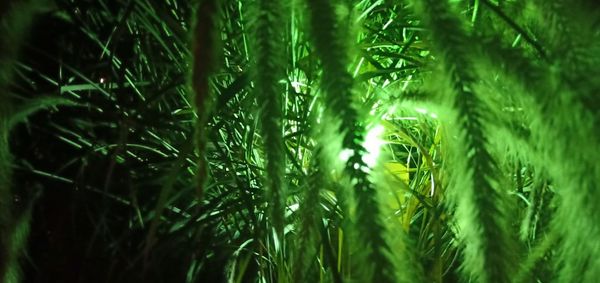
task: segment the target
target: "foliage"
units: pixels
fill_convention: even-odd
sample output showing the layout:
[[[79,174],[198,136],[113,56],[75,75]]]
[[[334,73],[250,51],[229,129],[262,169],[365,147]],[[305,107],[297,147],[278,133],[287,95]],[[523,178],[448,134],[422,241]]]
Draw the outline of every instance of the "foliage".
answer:
[[[13,0],[1,4],[0,75],[0,274],[5,282],[16,282],[20,256],[25,282],[580,282],[594,282],[600,276],[598,211],[600,170],[595,165],[600,139],[599,89],[600,13],[592,1],[485,0],[463,1],[313,0],[215,0],[47,1],[53,5],[27,5],[39,0]]]

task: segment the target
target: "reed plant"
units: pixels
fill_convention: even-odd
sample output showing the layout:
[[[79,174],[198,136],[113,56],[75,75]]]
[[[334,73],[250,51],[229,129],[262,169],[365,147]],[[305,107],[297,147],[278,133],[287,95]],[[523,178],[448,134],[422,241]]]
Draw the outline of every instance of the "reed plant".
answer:
[[[439,282],[595,282],[600,270],[597,215],[599,169],[595,167],[599,143],[598,78],[600,14],[592,1],[522,1],[240,0],[96,1],[48,0],[52,5],[33,5],[41,0],[13,0],[0,4],[0,252],[1,282]],[[59,267],[74,266],[68,273]]]

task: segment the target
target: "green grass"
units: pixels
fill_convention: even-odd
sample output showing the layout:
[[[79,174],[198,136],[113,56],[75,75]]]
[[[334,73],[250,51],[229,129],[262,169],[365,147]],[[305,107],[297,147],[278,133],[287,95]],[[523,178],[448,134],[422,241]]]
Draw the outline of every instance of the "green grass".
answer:
[[[19,282],[17,270],[23,270],[24,280],[128,282],[593,282],[600,276],[597,213],[599,170],[596,165],[600,131],[599,32],[600,15],[592,1],[458,1],[304,0],[284,1],[250,0],[81,1],[55,0],[52,5],[26,6],[31,1],[15,0],[0,5],[4,38],[0,39],[0,248],[0,276],[7,282]],[[56,271],[59,264],[73,267],[69,274]]]

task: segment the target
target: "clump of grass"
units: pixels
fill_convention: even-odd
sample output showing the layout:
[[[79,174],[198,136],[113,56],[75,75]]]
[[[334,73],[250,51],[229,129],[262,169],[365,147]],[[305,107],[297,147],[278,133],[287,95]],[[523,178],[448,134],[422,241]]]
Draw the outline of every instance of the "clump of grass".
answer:
[[[286,1],[197,1],[194,12],[185,1],[132,0],[122,7],[102,1],[57,0],[60,12],[53,16],[68,27],[55,42],[62,52],[27,48],[33,55],[51,57],[48,70],[28,61],[14,65],[19,40],[0,39],[0,119],[0,268],[16,272],[14,256],[22,252],[27,232],[28,214],[19,217],[11,207],[12,169],[60,182],[79,196],[92,194],[84,213],[73,204],[70,214],[90,216],[95,239],[105,239],[106,245],[89,245],[89,251],[115,260],[106,281],[123,282],[142,277],[190,282],[202,281],[265,282],[306,281],[421,282],[421,266],[429,281],[511,282],[555,278],[561,282],[593,282],[598,276],[597,213],[594,206],[600,198],[597,188],[598,108],[598,16],[591,1],[414,1],[417,13],[410,12],[406,1],[306,0],[291,3],[308,5],[306,14],[288,10]],[[371,168],[364,163],[367,116],[392,103],[404,108],[385,125],[396,128],[385,144],[394,163],[406,165],[406,176],[392,182],[393,173],[380,171],[383,164]],[[48,148],[67,142],[73,151],[40,153],[45,162],[13,159],[8,147],[11,126],[43,105],[62,115],[39,116],[30,126],[37,137],[48,137]],[[35,95],[46,91],[72,97],[86,106],[69,113],[52,107],[63,102],[51,99],[36,106],[17,104],[7,92],[15,66],[23,86],[16,86],[14,95]],[[524,267],[516,273],[521,257],[514,254],[516,227],[523,222]],[[17,25],[5,25],[6,21],[27,22],[28,17],[1,17],[9,38],[27,34]],[[436,108],[441,127],[431,126],[419,113]],[[186,142],[192,127],[196,127],[196,146]],[[183,38],[190,33],[194,47],[189,51]],[[363,29],[355,39],[354,28],[357,18]],[[516,213],[510,213],[508,202],[517,199]],[[193,86],[193,102],[188,104],[188,84]],[[545,186],[531,189],[530,180]],[[339,157],[341,152],[350,153],[346,161]],[[455,259],[456,250],[461,250],[463,257]],[[146,245],[138,245],[145,233]],[[185,18],[194,18],[191,28]]]
[[[344,28],[336,10],[341,8],[335,1],[307,0],[310,19],[310,25],[316,52],[319,56],[323,70],[321,85],[325,110],[334,119],[330,123],[335,124],[334,132],[342,136],[341,148],[352,152],[346,163],[344,171],[350,179],[350,185],[356,200],[356,219],[354,223],[358,238],[366,247],[364,260],[370,263],[362,267],[362,280],[377,282],[395,282],[395,274],[393,265],[388,255],[389,247],[385,240],[386,231],[381,219],[380,209],[377,199],[377,192],[369,176],[369,167],[362,157],[367,153],[362,144],[365,131],[365,123],[359,120],[359,113],[353,105],[353,91],[354,81],[352,75],[347,69],[349,65],[349,51],[346,36],[350,33]],[[371,227],[366,230],[362,227]]]
[[[470,39],[461,21],[447,1],[426,1],[415,3],[418,14],[429,29],[434,49],[440,57],[445,79],[448,83],[449,92],[442,80],[434,85],[435,89],[449,97],[443,97],[451,106],[451,120],[456,128],[453,132],[457,135],[457,143],[452,145],[446,166],[451,175],[449,194],[452,208],[456,210],[456,219],[460,226],[459,234],[465,246],[462,270],[467,278],[480,282],[511,282],[511,275],[515,268],[514,264],[518,259],[515,255],[515,242],[511,237],[504,200],[505,193],[500,190],[502,184],[498,173],[499,169],[490,150],[486,131],[487,107],[477,88],[477,79],[474,71],[472,50],[469,46]]]
[[[263,137],[266,159],[266,172],[265,181],[269,203],[270,218],[276,233],[277,241],[283,242],[283,230],[285,225],[286,189],[286,180],[285,176],[286,160],[283,136],[283,96],[284,90],[282,82],[286,78],[285,41],[285,22],[281,22],[287,15],[284,11],[283,3],[278,0],[257,0],[254,4],[253,19],[252,23],[253,37],[254,72],[255,84],[254,94],[258,104],[258,116],[261,122],[260,128]]]
[[[541,61],[526,55],[526,50],[504,46],[496,41],[485,48],[494,65],[511,84],[522,91],[523,96],[519,98],[528,109],[527,113],[530,123],[531,138],[527,140],[532,151],[522,153],[555,184],[558,195],[556,213],[552,214],[552,223],[548,238],[555,238],[557,233],[560,237],[555,249],[560,252],[553,259],[557,264],[556,272],[560,282],[593,282],[598,275],[593,266],[597,264],[592,255],[598,253],[597,246],[585,240],[597,235],[600,227],[588,220],[596,218],[592,203],[600,197],[595,188],[597,171],[589,172],[594,159],[588,153],[598,146],[597,137],[597,125],[598,117],[594,100],[590,96],[598,86],[592,79],[599,70],[592,66],[598,58],[593,54],[598,47],[597,42],[598,35],[588,33],[598,15],[586,9],[585,1],[567,4],[564,0],[554,2],[537,2],[533,13],[527,14],[536,31],[541,31],[540,37],[546,44],[549,56]],[[541,247],[549,246],[547,239],[540,243]],[[547,160],[563,160],[559,164]]]
[[[21,281],[21,272],[19,261],[26,249],[30,222],[29,214],[23,215],[15,215],[13,209],[13,158],[10,150],[9,141],[15,113],[13,105],[13,98],[9,93],[16,61],[19,56],[21,45],[30,28],[37,11],[37,6],[43,1],[34,1],[14,2],[8,1],[0,12],[0,32],[3,36],[0,40],[0,161],[0,282],[16,283]]]

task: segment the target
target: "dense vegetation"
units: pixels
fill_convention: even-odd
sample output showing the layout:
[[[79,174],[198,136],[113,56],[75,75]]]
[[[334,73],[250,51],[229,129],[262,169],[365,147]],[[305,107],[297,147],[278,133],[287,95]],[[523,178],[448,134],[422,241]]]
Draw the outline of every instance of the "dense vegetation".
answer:
[[[596,282],[600,276],[600,169],[597,165],[600,138],[600,9],[594,0],[404,0],[4,0],[0,4],[0,282],[520,282]]]

